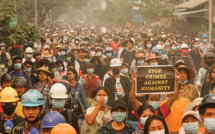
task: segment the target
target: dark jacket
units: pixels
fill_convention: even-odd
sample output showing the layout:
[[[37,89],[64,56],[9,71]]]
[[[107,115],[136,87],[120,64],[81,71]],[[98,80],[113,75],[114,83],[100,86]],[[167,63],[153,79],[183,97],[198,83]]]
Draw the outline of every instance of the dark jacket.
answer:
[[[98,128],[97,134],[114,134],[112,125],[110,124],[114,121],[110,121],[110,122],[103,126],[99,129]],[[135,130],[135,129],[132,125],[125,123],[124,132],[124,134],[132,134]]]
[[[108,78],[105,81],[104,87],[106,87],[110,92],[108,101],[108,105],[111,106],[115,100],[116,86],[116,78],[112,76]],[[124,91],[125,95],[124,95],[123,99],[126,103],[127,105],[128,103],[130,90],[131,88],[131,84],[129,78],[128,78],[124,76],[120,75],[120,82]]]
[[[32,88],[32,84],[30,76],[24,71],[22,69],[24,77],[27,81],[28,83],[28,89],[31,89]],[[14,80],[14,75],[15,71],[16,70],[12,71],[9,73]]]

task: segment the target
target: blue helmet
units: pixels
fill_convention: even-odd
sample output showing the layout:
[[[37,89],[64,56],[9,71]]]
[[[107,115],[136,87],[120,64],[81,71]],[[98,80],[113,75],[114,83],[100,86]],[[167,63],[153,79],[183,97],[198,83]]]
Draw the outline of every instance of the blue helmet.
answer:
[[[203,34],[202,37],[203,38],[208,38],[208,35],[207,34]]]
[[[43,96],[38,90],[34,89],[32,89],[28,90],[25,94],[22,95],[22,106],[32,107],[39,106],[44,104]]]
[[[42,129],[47,128],[52,128],[59,124],[60,123],[66,123],[65,119],[61,114],[56,111],[51,111],[43,117],[41,129],[42,127]]]
[[[159,51],[157,47],[153,47],[152,49],[152,53],[158,53]]]

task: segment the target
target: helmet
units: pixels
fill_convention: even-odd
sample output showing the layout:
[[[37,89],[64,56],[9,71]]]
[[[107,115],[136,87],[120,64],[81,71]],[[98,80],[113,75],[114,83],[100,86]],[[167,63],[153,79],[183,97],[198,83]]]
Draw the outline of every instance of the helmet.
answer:
[[[207,34],[203,34],[202,37],[203,38],[208,38],[208,35]]]
[[[6,44],[3,42],[1,42],[0,45],[0,47],[6,47]]]
[[[138,53],[136,56],[136,58],[145,58],[144,54],[142,53]]]
[[[159,50],[164,48],[159,44],[155,46],[159,49]]]
[[[66,87],[61,83],[56,83],[51,87],[50,92],[49,94],[51,98],[55,98],[59,99],[64,98],[66,99],[68,97],[68,93]]]
[[[200,115],[201,114],[203,114],[201,112],[203,107],[209,104],[214,104],[215,106],[215,94],[211,94],[206,96],[205,96],[201,102],[199,106]]]
[[[181,35],[177,35],[176,38],[177,39],[181,39]]]
[[[15,102],[19,100],[18,95],[15,89],[14,89],[10,87],[7,87],[3,89],[0,94],[0,102]]]
[[[159,51],[157,47],[153,47],[152,49],[152,53],[158,53],[158,51]]]
[[[113,51],[112,47],[107,47],[106,46],[105,51]]]
[[[117,58],[113,58],[115,59],[112,59],[110,63],[110,67],[118,67],[122,66],[121,61],[121,60]]]
[[[58,133],[67,134],[77,134],[76,130],[70,125],[67,123],[61,123],[57,125],[51,130],[50,134],[60,134]]]
[[[62,84],[66,87],[67,91],[67,93],[70,93],[71,91],[71,87],[70,83],[66,80],[60,80],[56,83],[61,83]]]
[[[157,57],[154,53],[150,53],[148,56],[147,61],[146,59],[147,63],[149,60],[156,59],[161,59]]]
[[[25,93],[22,95],[22,106],[33,107],[43,105],[44,103],[43,95],[37,90],[35,89],[31,89],[29,90]]]
[[[184,43],[181,45],[181,49],[186,48],[188,49],[188,45]]]
[[[17,77],[13,80],[12,85],[12,87],[15,88],[15,86],[20,85],[18,86],[28,87],[28,83],[26,79],[22,77]]]
[[[7,74],[3,74],[5,75],[2,75],[1,80],[1,84],[4,80],[11,81],[12,81],[12,79],[11,75]]]
[[[27,53],[33,53],[33,49],[31,47],[27,47],[25,51]]]
[[[43,117],[41,129],[42,127],[42,129],[47,128],[52,128],[59,124],[60,123],[66,123],[64,116],[63,116],[59,113],[56,111],[51,111],[48,113]]]
[[[213,52],[208,52],[204,55],[204,59],[205,61],[210,58],[215,58],[215,56]]]

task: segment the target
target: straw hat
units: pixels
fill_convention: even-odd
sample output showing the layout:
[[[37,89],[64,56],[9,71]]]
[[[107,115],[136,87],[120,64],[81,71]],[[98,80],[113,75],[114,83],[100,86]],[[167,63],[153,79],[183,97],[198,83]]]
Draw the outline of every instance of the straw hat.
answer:
[[[148,62],[149,60],[156,59],[161,59],[155,55],[157,54],[151,53],[147,56],[149,57],[145,60]]]
[[[189,80],[192,80],[195,76],[195,75],[194,71],[190,68],[184,65],[179,65],[179,67],[175,68],[179,71],[180,70],[186,70],[188,72],[190,77]]]
[[[52,74],[49,70],[44,67],[42,67],[37,69],[36,70],[35,68],[34,73],[37,74],[41,71],[46,72],[48,74],[46,75],[51,75]]]
[[[51,53],[50,55],[49,51],[44,51],[41,56],[44,57],[51,57]]]

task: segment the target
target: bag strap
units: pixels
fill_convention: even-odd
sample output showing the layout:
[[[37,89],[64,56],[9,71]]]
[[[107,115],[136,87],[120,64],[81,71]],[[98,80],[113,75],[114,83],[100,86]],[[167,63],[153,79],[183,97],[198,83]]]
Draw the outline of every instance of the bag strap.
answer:
[[[72,117],[71,110],[70,109],[66,109],[67,111],[68,116],[69,120],[69,122],[72,126]]]
[[[41,93],[42,93],[47,82],[47,79],[43,87],[42,88]]]
[[[72,97],[75,97],[75,93],[77,89],[78,83],[79,82],[76,82],[75,89],[72,95]]]

